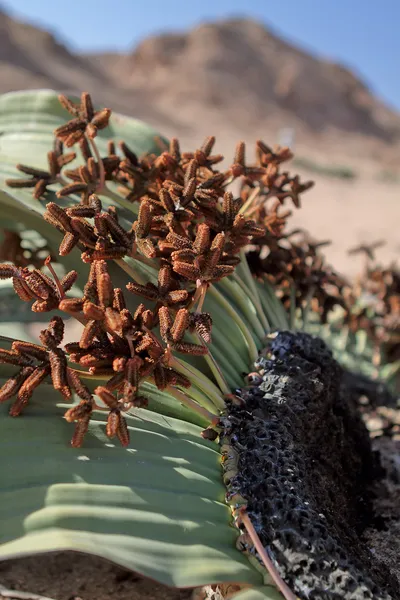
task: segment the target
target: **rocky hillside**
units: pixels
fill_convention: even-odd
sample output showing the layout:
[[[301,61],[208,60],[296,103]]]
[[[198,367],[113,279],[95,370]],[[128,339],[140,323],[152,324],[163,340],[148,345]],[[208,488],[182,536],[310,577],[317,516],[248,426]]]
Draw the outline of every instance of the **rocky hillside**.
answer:
[[[59,89],[74,89],[86,84],[94,85],[104,81],[104,76],[101,70],[97,70],[83,58],[73,54],[50,33],[27,24],[16,21],[9,17],[4,12],[0,12],[0,92],[29,88],[52,87]]]
[[[310,131],[321,134],[330,129],[371,136],[389,143],[399,139],[400,127],[399,115],[394,114],[377,101],[364,84],[345,68],[316,58],[287,43],[256,22],[244,20],[230,20],[220,23],[204,24],[183,35],[166,34],[147,39],[128,56],[108,61],[107,70],[126,86],[139,87],[159,96],[168,105],[185,104],[206,106],[224,112],[224,118],[251,126],[261,122],[273,122],[277,120],[284,125],[298,125],[299,120]]]
[[[356,155],[394,164],[400,158],[400,116],[378,101],[362,81],[342,66],[319,59],[286,42],[257,22],[241,19],[203,24],[184,34],[165,34],[146,39],[129,54],[76,55],[49,33],[32,26],[14,20],[0,12],[0,92],[19,89],[48,87],[68,91],[90,90],[98,102],[108,104],[119,110],[147,120],[167,134],[178,134],[186,141],[199,141],[205,134],[216,133],[225,147],[241,137],[251,140],[259,137],[276,142],[283,127],[293,130],[298,147],[323,154],[327,157]]]

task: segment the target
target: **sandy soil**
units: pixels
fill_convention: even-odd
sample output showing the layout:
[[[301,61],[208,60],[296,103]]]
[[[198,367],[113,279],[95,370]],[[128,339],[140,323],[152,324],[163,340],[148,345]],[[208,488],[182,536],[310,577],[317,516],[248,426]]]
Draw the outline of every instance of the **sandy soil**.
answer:
[[[380,183],[375,180],[364,178],[351,182],[342,180],[336,180],[304,173],[306,179],[315,179],[315,187],[304,194],[301,210],[295,210],[291,219],[291,226],[304,228],[317,240],[332,239],[332,245],[323,248],[323,253],[335,270],[347,275],[353,276],[360,272],[364,262],[364,257],[347,255],[347,250],[360,244],[383,240],[387,243],[377,251],[376,258],[385,265],[394,260],[399,264],[400,254],[400,241],[396,224],[400,219],[400,184]]]

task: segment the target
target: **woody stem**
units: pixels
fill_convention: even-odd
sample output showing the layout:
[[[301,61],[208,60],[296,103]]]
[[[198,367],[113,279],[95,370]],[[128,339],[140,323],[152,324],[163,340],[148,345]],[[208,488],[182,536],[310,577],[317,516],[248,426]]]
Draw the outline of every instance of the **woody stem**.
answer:
[[[260,539],[247,513],[243,512],[239,518],[246,529],[265,567],[276,585],[286,600],[296,600],[296,596],[292,592],[280,576],[275,566],[271,560],[262,544]]]

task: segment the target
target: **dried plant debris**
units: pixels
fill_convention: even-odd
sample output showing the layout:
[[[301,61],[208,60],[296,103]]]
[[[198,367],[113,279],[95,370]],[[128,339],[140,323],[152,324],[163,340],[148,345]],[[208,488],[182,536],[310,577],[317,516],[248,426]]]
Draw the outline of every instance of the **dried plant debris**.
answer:
[[[400,271],[394,264],[384,268],[374,261],[368,260],[364,270],[357,279],[353,287],[352,292],[347,301],[349,308],[347,321],[353,332],[360,328],[366,331],[375,348],[376,358],[375,363],[393,363],[400,360]]]
[[[283,216],[275,215],[276,205],[271,213],[264,219],[267,229],[268,235],[262,239],[256,240],[258,245],[252,244],[249,248],[247,256],[251,270],[261,282],[265,280],[272,284],[286,309],[290,309],[294,300],[295,308],[301,309],[308,305],[318,317],[322,323],[327,323],[329,315],[336,306],[342,307],[347,315],[348,305],[346,300],[350,293],[350,284],[329,266],[325,264],[324,257],[320,252],[320,248],[330,243],[329,241],[313,241],[301,230],[285,232],[287,213]]]
[[[266,550],[275,563],[281,575],[299,597],[323,600],[342,598],[354,600],[399,598],[400,583],[387,566],[371,553],[363,538],[366,529],[374,525],[371,487],[383,472],[376,455],[372,450],[367,430],[347,390],[341,369],[323,342],[304,333],[281,332],[274,337],[258,363],[250,385],[237,393],[243,402],[230,405],[226,419],[225,434],[221,440],[229,502],[235,506],[241,503],[247,503],[247,511]],[[255,553],[244,533],[239,540],[239,545],[245,552]]]
[[[233,584],[223,584],[206,586],[195,590],[192,595],[191,600],[233,600],[238,593],[245,590],[250,588],[250,586],[245,584],[244,585],[232,583]]]

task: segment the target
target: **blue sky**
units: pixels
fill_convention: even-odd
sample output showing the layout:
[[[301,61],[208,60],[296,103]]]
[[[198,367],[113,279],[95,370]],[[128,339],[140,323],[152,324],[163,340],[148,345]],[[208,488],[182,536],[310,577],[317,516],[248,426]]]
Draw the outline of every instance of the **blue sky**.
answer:
[[[321,56],[338,61],[350,67],[367,82],[382,99],[400,110],[400,34],[400,0],[301,0],[153,0],[18,0],[12,0],[1,4],[6,11],[16,16],[36,23],[50,29],[73,49],[86,51],[103,49],[127,51],[146,36],[162,31],[187,29],[202,21],[225,18],[231,16],[245,16],[258,19],[289,40]]]

